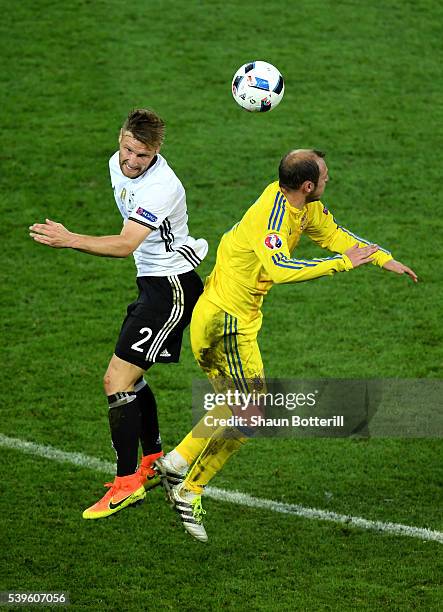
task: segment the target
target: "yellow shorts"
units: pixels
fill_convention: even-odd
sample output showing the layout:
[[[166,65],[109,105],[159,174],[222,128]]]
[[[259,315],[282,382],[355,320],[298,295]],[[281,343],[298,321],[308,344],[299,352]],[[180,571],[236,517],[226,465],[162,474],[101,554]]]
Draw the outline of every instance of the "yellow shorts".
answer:
[[[264,377],[263,364],[257,340],[257,336],[262,324],[262,314],[251,322],[246,322],[226,312],[207,299],[204,294],[199,299],[194,309],[190,326],[191,344],[194,355],[199,365],[211,380],[215,389],[222,391],[226,386],[226,381],[230,382],[229,387],[233,387],[245,393],[255,390],[262,390],[264,385]]]

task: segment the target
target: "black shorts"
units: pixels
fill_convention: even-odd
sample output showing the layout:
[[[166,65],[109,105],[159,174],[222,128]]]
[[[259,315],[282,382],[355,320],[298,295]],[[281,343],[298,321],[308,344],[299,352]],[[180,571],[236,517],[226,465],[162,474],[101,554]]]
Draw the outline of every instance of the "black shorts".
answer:
[[[139,292],[138,299],[127,307],[127,315],[122,326],[115,350],[115,354],[120,358],[144,369],[148,369],[152,363],[170,363],[179,361],[183,331],[190,322],[193,309],[203,289],[203,284],[197,273],[193,270],[186,273],[174,276],[156,277],[148,276],[136,278]]]

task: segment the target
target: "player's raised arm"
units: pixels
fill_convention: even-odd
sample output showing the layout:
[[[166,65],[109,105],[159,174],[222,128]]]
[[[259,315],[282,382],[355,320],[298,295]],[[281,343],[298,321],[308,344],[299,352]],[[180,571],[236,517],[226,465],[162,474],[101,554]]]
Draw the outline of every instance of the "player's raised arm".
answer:
[[[45,223],[37,223],[30,226],[30,235],[35,241],[53,248],[70,248],[94,255],[123,258],[131,254],[148,236],[152,232],[151,228],[139,224],[130,220],[126,222],[120,234],[107,236],[92,236],[79,234],[71,232],[60,223],[55,222],[47,218]]]

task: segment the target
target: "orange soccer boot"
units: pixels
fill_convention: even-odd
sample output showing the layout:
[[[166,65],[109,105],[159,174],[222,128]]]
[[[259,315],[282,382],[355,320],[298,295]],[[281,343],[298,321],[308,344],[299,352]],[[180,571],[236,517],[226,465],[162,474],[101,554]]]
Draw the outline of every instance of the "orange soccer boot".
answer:
[[[146,493],[138,471],[136,473],[123,477],[116,476],[113,483],[106,483],[105,486],[109,487],[109,491],[96,503],[83,512],[83,518],[88,519],[95,519],[107,517],[121,510],[126,507],[140,503],[144,500]]]

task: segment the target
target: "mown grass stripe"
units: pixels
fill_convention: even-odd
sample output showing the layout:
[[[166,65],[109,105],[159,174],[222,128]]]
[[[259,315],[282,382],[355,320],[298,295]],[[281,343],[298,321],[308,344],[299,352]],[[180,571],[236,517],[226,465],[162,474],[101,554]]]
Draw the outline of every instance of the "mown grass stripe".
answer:
[[[443,532],[396,523],[371,520],[303,506],[296,504],[289,504],[261,498],[257,498],[238,491],[228,491],[212,487],[207,487],[204,495],[217,500],[248,507],[291,515],[312,520],[321,520],[344,525],[348,527],[381,532],[392,535],[406,536],[428,541],[443,543]],[[113,463],[85,455],[81,453],[62,451],[53,447],[43,445],[0,434],[0,446],[6,448],[17,450],[36,456],[59,462],[86,468],[109,475],[115,472],[115,467]]]

